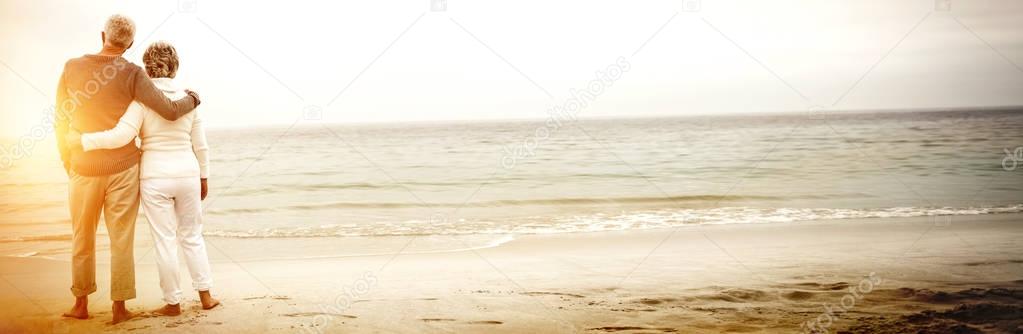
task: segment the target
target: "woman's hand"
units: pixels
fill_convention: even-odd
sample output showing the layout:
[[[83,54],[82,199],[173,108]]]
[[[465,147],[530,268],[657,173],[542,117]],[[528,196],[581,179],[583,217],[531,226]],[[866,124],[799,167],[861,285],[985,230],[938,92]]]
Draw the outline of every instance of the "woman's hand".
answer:
[[[208,187],[207,180],[206,178],[202,178],[200,179],[201,185],[201,200],[203,200],[207,197],[208,193]]]
[[[73,151],[81,150],[82,148],[81,133],[74,128],[70,128],[67,133],[65,137],[65,142],[69,149]]]

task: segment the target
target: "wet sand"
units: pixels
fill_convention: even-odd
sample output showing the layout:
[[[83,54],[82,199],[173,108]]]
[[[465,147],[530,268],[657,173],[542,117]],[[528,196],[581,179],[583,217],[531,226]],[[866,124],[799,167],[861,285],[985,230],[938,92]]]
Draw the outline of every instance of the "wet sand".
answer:
[[[819,331],[854,333],[949,332],[968,333],[1011,333],[1020,331],[1023,308],[1023,218],[1019,214],[926,218],[846,220],[795,223],[695,226],[671,230],[525,235],[496,247],[448,252],[418,252],[422,242],[438,243],[436,237],[334,238],[328,257],[272,259],[274,254],[310,247],[310,239],[209,239],[215,282],[214,293],[224,304],[213,310],[201,311],[185,270],[182,274],[186,296],[183,315],[171,318],[148,315],[117,325],[110,325],[107,266],[98,267],[100,291],[91,297],[91,320],[62,319],[58,315],[71,305],[69,263],[35,258],[0,258],[0,332],[82,333],[100,331],[136,333],[175,332],[454,332],[715,333]],[[156,270],[144,236],[138,241],[137,298],[128,305],[139,313],[162,306]],[[447,241],[459,246],[458,236]]]

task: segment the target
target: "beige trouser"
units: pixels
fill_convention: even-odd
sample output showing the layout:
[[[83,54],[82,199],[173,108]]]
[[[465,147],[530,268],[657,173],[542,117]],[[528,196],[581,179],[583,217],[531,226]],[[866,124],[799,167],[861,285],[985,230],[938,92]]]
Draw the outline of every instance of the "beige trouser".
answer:
[[[140,203],[139,181],[139,166],[136,165],[126,170],[112,175],[93,177],[80,176],[72,171],[69,186],[69,199],[73,232],[72,237],[72,293],[77,297],[87,296],[97,290],[96,283],[95,247],[96,233],[101,212],[104,217],[110,241],[111,265],[111,283],[110,298],[116,302],[136,298],[133,248],[135,225]]]

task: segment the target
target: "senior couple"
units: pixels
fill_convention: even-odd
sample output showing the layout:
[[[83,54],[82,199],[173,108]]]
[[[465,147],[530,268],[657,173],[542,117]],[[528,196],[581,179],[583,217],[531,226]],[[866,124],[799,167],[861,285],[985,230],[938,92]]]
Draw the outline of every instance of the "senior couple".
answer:
[[[208,150],[201,118],[196,108],[200,102],[197,93],[179,88],[174,81],[179,62],[175,47],[165,42],[152,43],[144,52],[144,69],[121,57],[134,43],[135,24],[127,17],[115,14],[107,20],[101,35],[103,46],[99,52],[71,59],[66,62],[58,85],[55,123],[58,148],[69,179],[69,202],[72,230],[72,294],[76,297],[75,305],[63,316],[81,319],[88,319],[88,295],[96,291],[96,230],[102,212],[110,240],[110,296],[113,301],[113,324],[133,318],[125,306],[125,301],[136,297],[133,247],[136,221],[141,201],[153,237],[161,287],[166,305],[153,312],[174,317],[181,313],[182,292],[179,286],[178,253],[181,249],[203,309],[212,309],[220,303],[210,295],[212,279],[202,231],[201,202],[207,196]]]

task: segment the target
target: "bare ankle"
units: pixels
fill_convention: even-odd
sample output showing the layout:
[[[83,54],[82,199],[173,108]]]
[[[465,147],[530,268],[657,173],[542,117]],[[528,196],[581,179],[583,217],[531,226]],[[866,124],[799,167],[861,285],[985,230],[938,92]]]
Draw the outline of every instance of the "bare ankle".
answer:
[[[155,310],[155,313],[162,315],[169,316],[176,316],[182,314],[180,304],[166,304],[162,308]]]
[[[62,314],[63,317],[67,317],[81,319],[88,319],[89,316],[88,311],[88,302],[87,297],[76,297],[75,303],[70,310]]]

